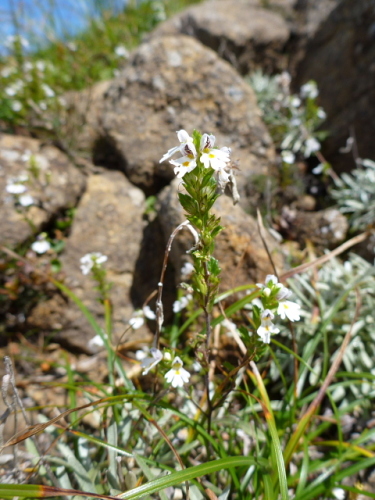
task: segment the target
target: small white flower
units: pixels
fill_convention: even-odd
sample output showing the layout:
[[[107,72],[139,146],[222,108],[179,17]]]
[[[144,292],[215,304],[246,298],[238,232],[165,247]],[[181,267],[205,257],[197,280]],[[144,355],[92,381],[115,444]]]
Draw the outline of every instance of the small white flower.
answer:
[[[97,335],[88,341],[88,347],[93,350],[97,350],[96,349],[101,347],[104,346],[104,342],[102,337],[99,335]]]
[[[280,315],[281,319],[285,319],[287,317],[291,322],[300,320],[300,316],[299,311],[301,306],[293,302],[287,300],[283,300],[278,303],[279,304],[277,312]]]
[[[7,78],[16,72],[16,70],[14,67],[8,66],[6,66],[1,70],[0,75],[1,77],[6,78]]]
[[[150,307],[147,305],[143,307],[143,313],[145,317],[146,318],[150,320],[154,320],[156,319],[156,315],[154,311],[152,311]]]
[[[346,496],[346,492],[344,489],[335,487],[337,488],[335,488],[332,489],[332,493],[335,499],[340,500],[344,500]]]
[[[282,301],[288,299],[292,294],[292,292],[284,286],[281,284],[279,284],[279,289],[277,293],[275,298],[279,301]]]
[[[290,101],[291,106],[295,108],[298,108],[301,104],[301,99],[299,97],[295,96],[293,96]]]
[[[294,153],[288,150],[283,150],[281,154],[283,162],[289,164],[293,164],[295,161],[295,157]]]
[[[7,184],[6,189],[7,192],[11,194],[21,194],[26,192],[27,191],[27,187],[23,184],[15,182],[15,183],[10,182],[12,183]]]
[[[142,375],[147,375],[149,371],[153,368],[163,359],[163,355],[161,351],[159,349],[155,348],[151,348],[150,351],[150,355],[143,359],[141,363],[141,367],[144,368]]]
[[[33,64],[29,61],[25,61],[23,65],[23,70],[24,72],[28,72],[32,70],[33,68]]]
[[[319,150],[320,150],[321,145],[320,145],[319,141],[312,137],[309,137],[305,142],[305,149],[304,154],[305,158],[307,158],[311,156],[311,154]]]
[[[129,323],[129,324],[134,330],[138,329],[143,326],[145,322],[142,310],[138,310],[134,312],[132,318],[130,318]]]
[[[319,94],[319,93],[316,82],[312,81],[309,81],[301,87],[300,91],[300,95],[304,98],[306,98],[315,99]]]
[[[32,196],[28,194],[22,194],[18,199],[19,204],[24,207],[26,207],[30,206],[34,204],[34,200]]]
[[[172,148],[161,158],[160,163],[170,158],[179,151],[186,155],[188,153],[196,157],[196,150],[192,139],[185,130],[181,129],[181,130],[177,131],[177,137],[180,142],[180,146],[175,146],[177,147]]]
[[[187,294],[187,295],[182,297],[178,300],[176,300],[173,304],[173,311],[174,313],[178,313],[185,308],[192,299],[192,295],[191,294]]]
[[[114,51],[115,53],[118,57],[128,58],[129,57],[129,53],[125,46],[120,45],[116,47]]]
[[[89,273],[95,265],[100,265],[107,261],[108,257],[104,255],[99,252],[92,252],[94,253],[89,253],[82,257],[80,260],[81,265],[80,266],[82,273],[85,275],[89,274]]]
[[[21,111],[22,107],[23,107],[21,102],[17,100],[13,100],[11,104],[11,107],[13,111],[17,112]]]
[[[322,107],[318,108],[317,114],[318,118],[322,119],[322,120],[326,119],[327,116],[325,111],[324,111]]]
[[[175,388],[179,387],[183,387],[183,383],[188,383],[190,378],[190,373],[183,368],[183,362],[179,357],[175,357],[172,365],[172,369],[165,374],[165,380]]]
[[[55,96],[55,93],[51,87],[44,83],[42,85],[41,83],[41,88],[42,88],[46,97],[51,98]]]
[[[185,156],[180,158],[176,160],[170,160],[170,164],[174,165],[174,172],[177,177],[178,178],[182,178],[186,173],[190,172],[195,169],[196,165],[197,165],[195,157],[191,155],[187,156]]]
[[[261,317],[261,324],[257,330],[257,332],[263,342],[269,344],[270,342],[270,338],[271,334],[277,334],[280,330],[271,322],[274,318],[274,314],[268,309],[267,309],[262,312]]]
[[[70,50],[74,52],[77,50],[77,46],[76,43],[69,41],[71,42],[67,42],[66,45],[68,48]]]
[[[189,262],[185,262],[181,269],[181,276],[185,278],[189,276],[190,276],[194,269],[194,268],[193,264]]]
[[[33,243],[32,242],[31,248],[33,251],[39,254],[43,254],[47,252],[51,247],[50,243],[46,240],[44,239],[40,239],[42,240],[38,240]]]
[[[40,60],[36,62],[35,65],[38,71],[43,72],[46,68],[46,63],[44,61]]]
[[[219,171],[226,168],[230,160],[230,149],[225,147],[218,149],[214,149],[215,139],[214,135],[203,134],[200,145],[201,155],[200,159],[203,164],[206,168],[212,167],[215,171]]]
[[[261,289],[265,289],[263,288],[268,287],[270,288],[278,283],[278,278],[274,275],[267,275],[265,280],[265,284],[257,283],[256,286]]]

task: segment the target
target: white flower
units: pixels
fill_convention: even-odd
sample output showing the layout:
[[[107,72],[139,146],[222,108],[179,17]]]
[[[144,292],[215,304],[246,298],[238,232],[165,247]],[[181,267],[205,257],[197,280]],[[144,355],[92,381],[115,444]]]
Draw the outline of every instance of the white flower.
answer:
[[[21,195],[18,199],[19,204],[24,207],[26,207],[30,206],[34,204],[34,200],[32,196],[28,194],[23,194],[25,195]]]
[[[317,113],[317,117],[323,120],[326,119],[327,116],[326,113],[323,108],[319,107]]]
[[[99,266],[105,262],[107,261],[108,257],[104,255],[99,252],[92,252],[94,253],[89,253],[84,256],[80,259],[81,264],[80,267],[83,274],[85,275],[89,274],[89,273],[95,265]]]
[[[3,78],[7,78],[16,72],[16,69],[13,67],[9,66],[6,66],[1,70],[0,74]]]
[[[150,351],[150,355],[143,359],[141,363],[141,367],[144,368],[142,375],[147,375],[149,371],[153,368],[163,359],[163,355],[161,351],[159,349],[155,348],[151,348]]]
[[[182,277],[186,277],[190,276],[194,269],[194,268],[193,264],[189,262],[185,262],[181,269],[181,275]]]
[[[51,87],[46,84],[42,83],[44,84],[41,84],[41,88],[43,89],[45,96],[51,98],[55,96],[55,92],[53,91]]]
[[[301,306],[293,302],[287,300],[283,300],[278,303],[279,304],[277,312],[280,315],[281,319],[285,319],[286,317],[291,321],[297,321],[301,318],[300,317],[299,311]]]
[[[11,194],[21,194],[26,192],[27,190],[26,186],[18,182],[12,182],[6,185],[6,191]]]
[[[114,51],[117,56],[120,57],[127,58],[129,57],[129,53],[125,46],[120,45],[116,47]]]
[[[292,151],[287,150],[283,150],[281,154],[283,162],[289,164],[293,164],[295,161],[295,156]]]
[[[93,350],[96,350],[101,347],[104,346],[104,342],[102,337],[99,335],[97,335],[88,341],[88,347]]]
[[[270,342],[270,335],[279,333],[280,330],[271,322],[274,318],[274,314],[268,309],[267,309],[262,312],[261,317],[261,324],[257,330],[257,332],[263,342],[269,344]]]
[[[43,72],[46,68],[46,63],[44,61],[40,60],[36,62],[35,65],[38,70],[38,71]]]
[[[183,154],[188,155],[186,154],[190,154],[196,157],[196,150],[192,139],[185,130],[181,129],[182,130],[176,131],[177,135],[179,142],[180,140],[180,145],[170,149],[165,155],[161,158],[160,163],[170,158],[179,151]]]
[[[300,91],[300,95],[304,98],[306,98],[315,99],[319,94],[316,82],[312,81],[309,81],[301,87]]]
[[[73,42],[69,41],[71,42],[67,42],[66,45],[68,48],[70,50],[74,52],[77,50],[77,44]]]
[[[195,157],[192,155],[188,155],[190,156],[185,156],[180,158],[176,160],[170,160],[170,163],[175,166],[174,171],[174,172],[177,177],[178,178],[182,178],[186,173],[190,172],[195,169],[197,163]]]
[[[138,310],[134,312],[132,318],[130,318],[129,323],[129,324],[134,330],[138,329],[143,325],[145,321],[144,320],[143,312],[142,310]]]
[[[311,137],[305,141],[305,149],[304,154],[305,158],[306,158],[310,157],[312,153],[317,151],[320,150],[321,145],[320,144],[315,138]]]
[[[230,149],[225,147],[220,149],[216,149],[213,147],[215,143],[215,136],[211,134],[212,135],[204,134],[202,136],[200,145],[201,155],[200,159],[203,164],[206,168],[212,167],[215,171],[219,171],[226,168],[230,160]]]
[[[346,492],[344,489],[335,487],[337,488],[335,488],[332,489],[332,493],[335,498],[335,499],[340,500],[344,500],[346,496]]]
[[[180,312],[181,310],[185,308],[192,299],[192,295],[191,294],[187,294],[187,295],[182,297],[178,300],[176,300],[173,304],[173,312],[176,313]]]
[[[21,102],[17,100],[13,100],[15,101],[12,101],[11,106],[12,110],[16,112],[19,112],[22,108],[23,107]]]
[[[282,284],[278,284],[279,288],[275,298],[279,301],[282,301],[288,299],[292,294],[292,292],[284,286]]]
[[[145,317],[146,318],[150,320],[154,320],[156,319],[156,315],[154,311],[152,311],[150,307],[147,305],[143,307],[143,313]]]
[[[165,374],[165,380],[175,388],[179,387],[183,387],[183,384],[189,382],[190,374],[188,371],[183,368],[183,362],[179,357],[175,357],[172,365],[172,369]]]
[[[295,96],[293,96],[290,101],[291,106],[295,108],[298,108],[301,104],[301,99],[299,97]]]
[[[43,254],[47,252],[51,247],[50,243],[46,240],[44,239],[40,239],[42,240],[38,240],[33,243],[32,242],[31,248],[33,251],[39,254]]]
[[[325,166],[323,163],[319,163],[316,167],[312,169],[312,173],[316,175],[323,173]]]
[[[272,286],[277,284],[278,282],[278,278],[274,275],[267,275],[265,280],[265,284],[257,283],[256,286],[261,289],[263,289],[267,287],[271,288]]]

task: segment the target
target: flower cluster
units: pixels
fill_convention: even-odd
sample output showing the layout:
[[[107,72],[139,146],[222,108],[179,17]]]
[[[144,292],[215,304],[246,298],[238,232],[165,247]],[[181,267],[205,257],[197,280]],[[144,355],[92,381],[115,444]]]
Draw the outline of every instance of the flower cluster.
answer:
[[[192,138],[184,129],[177,131],[177,135],[180,145],[170,149],[160,160],[160,163],[170,158],[179,151],[183,156],[175,160],[169,160],[174,167],[174,172],[178,178],[182,178],[186,173],[190,172],[196,168],[198,159],[203,164],[205,168],[211,168],[215,171],[219,185],[224,186],[229,182],[230,172],[230,154],[231,150],[227,147],[223,147],[219,149],[214,148],[215,140],[215,136],[211,134],[206,133],[202,135],[200,143],[199,151],[197,151]]]
[[[82,273],[85,275],[89,274],[91,270],[95,267],[96,267],[100,266],[107,261],[108,257],[104,255],[99,252],[92,252],[94,253],[89,253],[82,257],[80,260],[81,265],[80,266]]]
[[[183,387],[184,383],[188,383],[190,378],[190,373],[183,368],[183,362],[180,357],[176,356],[173,361],[171,369],[164,375],[167,383],[171,384],[173,388]],[[141,367],[144,369],[141,375],[147,375],[151,369],[155,367],[159,363],[163,360],[167,361],[171,361],[171,356],[169,352],[162,353],[159,349],[152,347],[149,352],[149,355],[144,358],[141,363]]]
[[[17,203],[23,207],[29,207],[35,203],[33,197],[27,193],[27,186],[24,184],[28,182],[29,178],[27,174],[23,174],[16,178],[12,178],[8,180],[6,187],[7,193],[12,194],[16,203]]]
[[[135,330],[141,328],[145,323],[145,319],[151,320],[155,320],[156,318],[156,314],[151,309],[148,305],[147,305],[140,309],[136,310],[133,314],[129,321],[129,325]]]
[[[257,329],[258,334],[264,343],[270,343],[270,338],[271,334],[277,334],[280,330],[274,325],[273,321],[275,317],[275,313],[279,315],[281,319],[288,319],[291,321],[298,321],[300,318],[300,306],[297,304],[288,300],[291,296],[292,292],[279,282],[276,276],[272,275],[266,275],[265,284],[256,284],[261,290],[261,295],[254,305],[255,309],[259,314],[260,325]]]

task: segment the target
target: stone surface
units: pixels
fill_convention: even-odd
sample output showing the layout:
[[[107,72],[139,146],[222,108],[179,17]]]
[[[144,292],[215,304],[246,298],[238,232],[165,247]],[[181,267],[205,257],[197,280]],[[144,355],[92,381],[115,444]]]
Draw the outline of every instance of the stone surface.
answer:
[[[145,208],[143,192],[129,183],[121,172],[107,172],[100,175],[89,176],[86,191],[79,204],[62,259],[63,269],[66,276],[65,283],[84,303],[103,328],[104,326],[104,308],[97,300],[98,292],[95,288],[96,284],[90,275],[84,276],[80,269],[80,258],[90,252],[100,252],[108,257],[108,261],[104,264],[108,279],[113,285],[110,291],[110,296],[113,309],[113,322],[114,342],[125,341],[132,333],[127,324],[134,310],[129,296],[133,280],[133,274],[140,249],[144,231],[143,214]],[[49,301],[40,303],[29,318],[29,323],[43,330],[51,329],[56,331],[54,339],[71,349],[91,353],[94,349],[89,344],[90,339],[94,337],[94,333],[83,314],[73,302],[57,295]],[[146,327],[136,332],[138,336],[150,336]]]
[[[262,8],[259,0],[246,1],[232,0],[214,0],[205,2],[187,9],[158,26],[150,37],[182,34],[192,36],[208,47],[212,49],[231,64],[242,74],[246,74],[259,68],[268,73],[282,71],[286,66],[286,57],[283,51],[290,34],[290,30],[287,23],[280,14],[271,10]],[[281,4],[276,7],[286,7]]]
[[[32,235],[39,232],[58,212],[75,206],[85,187],[86,178],[70,161],[64,153],[52,146],[44,145],[38,140],[4,134],[0,136],[0,243],[13,248],[22,243]],[[7,185],[21,176],[27,176],[28,180],[23,183],[28,190],[23,194],[31,195],[34,201],[33,205],[24,208],[17,202],[19,196],[6,192]],[[32,222],[27,222],[26,218]]]
[[[307,46],[305,57],[297,68],[295,85],[300,85],[311,79],[316,79],[320,92],[320,102],[327,114],[327,120],[323,127],[331,133],[324,145],[324,151],[336,170],[348,170],[354,166],[352,154],[342,155],[338,149],[346,145],[346,141],[352,130],[355,134],[359,155],[363,158],[375,159],[375,147],[373,136],[375,125],[375,0],[359,0],[355,2],[348,0],[341,0],[338,5],[321,25]]]
[[[274,151],[270,137],[261,119],[261,114],[252,90],[228,63],[219,58],[215,53],[190,37],[176,36],[156,38],[140,46],[133,54],[128,65],[117,79],[113,81],[105,95],[105,100],[98,139],[94,148],[94,159],[96,164],[106,165],[109,156],[117,159],[117,168],[124,171],[131,182],[142,188],[147,195],[155,193],[174,178],[172,166],[167,162],[160,164],[159,160],[167,150],[177,144],[176,131],[183,128],[191,133],[195,129],[215,134],[219,145],[234,148],[233,160],[239,160],[240,171],[237,180],[244,195],[252,177],[257,174],[269,175],[274,173]]]
[[[214,210],[221,220],[224,229],[217,238],[214,255],[219,261],[222,271],[221,276],[222,280],[221,287],[223,291],[240,285],[259,282],[263,282],[266,275],[274,272],[260,237],[257,223],[253,217],[245,213],[241,206],[233,206],[232,200],[226,196],[221,196],[214,205]],[[177,192],[183,188],[177,178],[173,183],[162,191],[159,196],[159,217],[164,233],[166,241],[175,228],[185,220],[183,210],[178,201]],[[187,230],[182,230],[176,237],[171,250],[171,261],[176,271],[176,285],[181,281],[180,271],[182,266],[189,258],[186,253],[194,244],[191,233]],[[273,238],[267,232],[266,241],[278,272],[282,272],[283,262],[281,251]]]
[[[315,212],[307,212],[285,206],[282,211],[280,220],[280,224],[286,234],[287,238],[299,242],[303,249],[305,247],[307,240],[322,248],[334,248],[345,240],[349,227],[347,218],[336,209],[327,209]]]

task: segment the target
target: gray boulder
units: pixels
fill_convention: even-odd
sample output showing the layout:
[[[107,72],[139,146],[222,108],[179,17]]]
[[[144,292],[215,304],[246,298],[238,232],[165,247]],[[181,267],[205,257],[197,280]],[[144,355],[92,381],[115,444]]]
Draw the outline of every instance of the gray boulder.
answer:
[[[372,133],[375,127],[375,0],[341,0],[338,5],[321,25],[308,44],[304,58],[297,67],[295,84],[299,86],[310,79],[316,80],[320,91],[320,102],[329,116],[323,127],[331,133],[325,143],[325,152],[336,170],[348,170],[354,166],[353,156],[340,154],[339,149],[346,145],[346,140],[351,133],[355,134],[360,157],[375,159],[375,147]]]
[[[192,36],[208,47],[212,49],[231,64],[242,74],[246,74],[258,68],[271,73],[283,70],[286,66],[286,57],[283,51],[290,34],[289,26],[282,15],[269,9],[262,8],[260,0],[245,1],[221,0],[205,1],[197,6],[190,7],[158,26],[151,35],[152,38],[161,36],[182,34]],[[277,7],[285,7],[285,1],[278,4]]]
[[[155,193],[174,178],[172,166],[167,162],[160,164],[159,160],[167,150],[177,144],[176,131],[183,128],[191,133],[194,129],[215,134],[219,145],[233,148],[235,152],[233,160],[239,160],[238,184],[245,203],[247,190],[251,184],[254,175],[275,175],[274,150],[270,137],[261,119],[261,114],[252,90],[229,64],[222,60],[212,51],[190,37],[175,36],[156,38],[140,46],[133,54],[128,65],[117,79],[113,81],[105,95],[102,117],[94,150],[94,162],[105,166],[110,157],[110,167],[123,170],[131,182],[144,190],[147,195]]]

